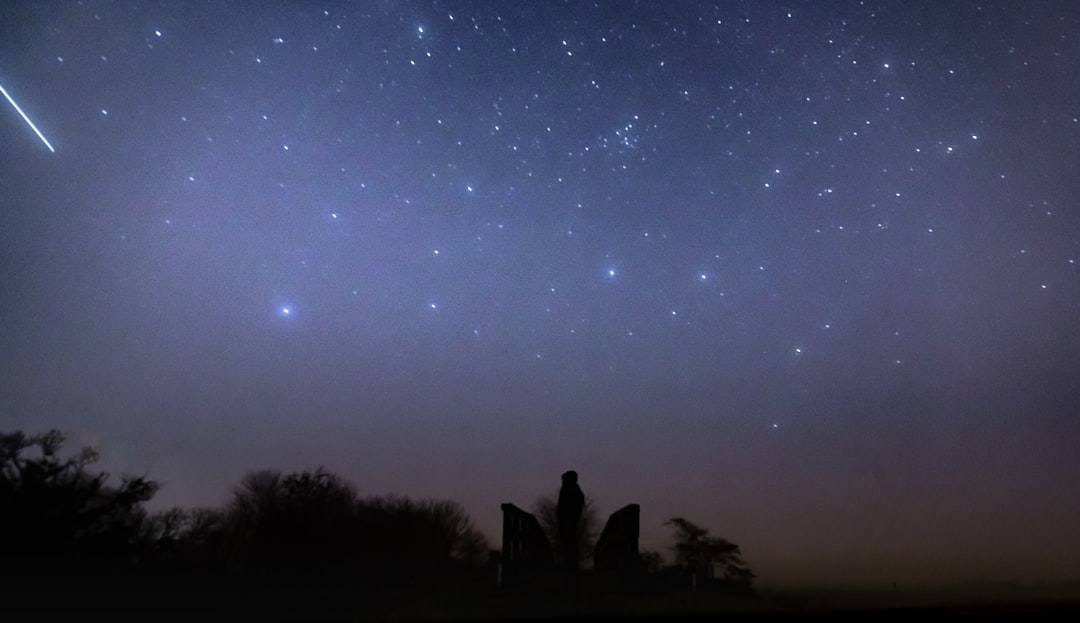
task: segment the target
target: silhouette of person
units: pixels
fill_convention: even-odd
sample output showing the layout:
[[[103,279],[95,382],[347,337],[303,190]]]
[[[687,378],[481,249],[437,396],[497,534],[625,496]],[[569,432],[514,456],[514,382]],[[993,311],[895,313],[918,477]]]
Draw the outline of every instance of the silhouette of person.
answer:
[[[576,471],[571,470],[561,474],[562,484],[559,494],[556,512],[558,525],[559,537],[565,568],[570,571],[576,571],[578,567],[578,525],[584,509],[585,499],[583,492],[577,482],[578,478]]]

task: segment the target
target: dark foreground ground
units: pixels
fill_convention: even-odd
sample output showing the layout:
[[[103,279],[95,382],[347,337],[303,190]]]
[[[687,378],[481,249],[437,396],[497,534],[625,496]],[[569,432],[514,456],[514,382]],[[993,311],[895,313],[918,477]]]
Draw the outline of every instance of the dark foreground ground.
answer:
[[[230,587],[180,589],[175,586],[113,583],[93,589],[58,592],[29,589],[0,592],[0,621],[102,620],[107,621],[353,621],[360,623],[387,621],[574,621],[655,620],[716,621],[743,618],[837,619],[921,617],[986,618],[1076,618],[1080,613],[1080,584],[1035,587],[988,585],[937,591],[778,591],[762,589],[748,595],[645,585],[614,586],[584,573],[573,583],[560,578],[541,579],[524,586],[499,588],[492,582],[444,582],[396,588],[358,588]]]

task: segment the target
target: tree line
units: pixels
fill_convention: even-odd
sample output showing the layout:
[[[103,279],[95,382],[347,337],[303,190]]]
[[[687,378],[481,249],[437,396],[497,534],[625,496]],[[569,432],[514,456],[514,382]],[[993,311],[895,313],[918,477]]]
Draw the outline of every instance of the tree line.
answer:
[[[108,473],[94,473],[88,468],[99,456],[90,448],[68,457],[62,456],[63,434],[54,430],[42,434],[0,433],[0,546],[5,563],[0,568],[6,586],[59,589],[87,587],[96,583],[153,579],[174,582],[181,578],[198,578],[210,584],[216,578],[257,582],[264,586],[277,580],[323,586],[344,583],[375,588],[389,584],[408,584],[442,576],[477,574],[488,565],[491,550],[463,508],[452,500],[416,500],[402,496],[360,497],[350,483],[323,469],[286,474],[268,470],[248,472],[221,508],[172,509],[151,514],[145,507],[161,486],[148,478],[124,476],[117,484],[110,483]]]
[[[161,486],[148,478],[126,476],[111,484],[108,474],[90,470],[99,455],[87,447],[68,457],[63,454],[64,435],[55,429],[41,434],[0,433],[0,584],[10,592],[93,591],[106,587],[168,591],[178,587],[206,591],[251,588],[265,592],[280,587],[326,591],[344,589],[374,595],[393,588],[421,586],[446,579],[492,582],[498,557],[460,504],[451,500],[418,500],[396,495],[361,497],[352,484],[322,468],[286,474],[271,470],[248,472],[221,507],[148,511],[145,507]],[[675,565],[664,567],[658,554],[647,552],[642,555],[643,568],[659,576],[689,579],[696,587],[718,579],[748,587],[754,576],[734,544],[714,537],[683,518],[669,521],[676,530]],[[587,553],[599,530],[592,500],[578,534]],[[542,523],[553,524],[553,500],[541,498],[534,509]]]

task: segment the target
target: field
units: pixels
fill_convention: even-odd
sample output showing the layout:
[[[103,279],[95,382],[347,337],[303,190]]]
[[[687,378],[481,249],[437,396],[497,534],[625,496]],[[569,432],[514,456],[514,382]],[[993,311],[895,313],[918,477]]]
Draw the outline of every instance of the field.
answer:
[[[1011,616],[1027,618],[1037,615],[1070,616],[1080,615],[1080,583],[1046,586],[987,584],[912,592],[900,590],[782,590],[760,589],[749,595],[655,585],[615,586],[583,571],[573,582],[561,577],[542,578],[517,587],[499,587],[493,582],[470,581],[421,583],[413,586],[382,589],[361,586],[296,589],[286,586],[241,588],[225,586],[186,589],[172,586],[135,590],[128,587],[53,595],[29,593],[1,595],[7,612],[15,615],[11,620],[70,620],[71,616],[103,615],[103,620],[206,621],[354,621],[358,623],[444,621],[510,621],[693,620],[697,621],[784,616],[800,618],[827,616]]]

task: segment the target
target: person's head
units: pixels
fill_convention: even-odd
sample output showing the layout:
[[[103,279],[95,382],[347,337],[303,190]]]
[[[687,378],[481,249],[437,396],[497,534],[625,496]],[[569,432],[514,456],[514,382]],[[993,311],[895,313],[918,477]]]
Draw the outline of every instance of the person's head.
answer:
[[[573,470],[569,470],[562,474],[561,478],[564,484],[576,484],[578,479],[577,472]]]

